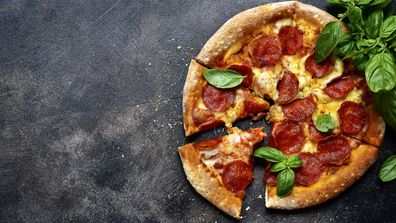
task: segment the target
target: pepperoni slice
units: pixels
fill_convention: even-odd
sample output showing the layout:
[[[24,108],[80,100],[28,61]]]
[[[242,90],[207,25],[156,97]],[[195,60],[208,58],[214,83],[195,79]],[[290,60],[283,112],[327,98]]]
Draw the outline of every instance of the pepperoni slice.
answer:
[[[317,155],[322,164],[326,164],[341,165],[345,163],[349,158],[351,153],[351,147],[347,139],[344,137],[340,135],[334,135],[320,141],[319,140],[318,147],[317,146],[318,151]]]
[[[269,106],[269,104],[265,102],[263,102],[258,99],[251,97],[252,98],[247,98],[247,99],[243,101],[244,105],[244,110],[241,114],[241,118],[247,117],[248,115],[252,115],[268,110]]]
[[[254,39],[249,45],[249,53],[252,60],[253,65],[261,68],[264,67],[271,67],[275,65],[280,59],[282,54],[282,52],[280,44],[278,37],[274,36],[269,36],[261,35]]]
[[[348,101],[344,101],[338,111],[339,116],[341,121],[340,126],[342,132],[348,134],[356,134],[360,132],[364,127],[366,125],[367,119],[367,113],[364,107],[361,105],[354,102]]]
[[[297,95],[299,87],[299,82],[295,74],[287,70],[286,70],[281,80],[278,82],[277,89],[279,93],[279,98],[277,99],[277,103],[280,104],[284,104],[291,101]]]
[[[218,138],[213,138],[205,141],[193,143],[194,147],[199,148],[213,148],[215,147],[222,142],[222,137],[216,137]]]
[[[243,190],[252,182],[253,178],[252,170],[252,166],[243,161],[239,160],[237,160],[230,163],[228,163],[224,168],[224,170],[222,176],[222,180],[225,186],[229,191],[233,192],[237,192]]]
[[[319,140],[323,139],[329,136],[329,134],[327,133],[321,132],[317,130],[312,119],[310,119],[308,124],[309,128],[309,135],[310,141],[314,142],[315,143],[319,142]]]
[[[272,127],[271,131],[270,140],[268,145],[272,147],[276,148],[288,154],[297,152],[301,150],[305,141],[304,131],[302,126],[299,123],[291,121],[285,121],[277,123]]]
[[[323,77],[327,75],[333,70],[335,66],[335,62],[332,56],[331,55],[328,57],[323,61],[317,64],[316,65],[315,58],[315,54],[313,54],[307,58],[305,62],[305,69],[309,72],[310,72],[313,77],[319,78]]]
[[[299,99],[292,102],[288,104],[282,106],[282,109],[284,114],[289,120],[296,121],[300,121],[305,120],[311,117],[311,116],[314,112],[316,108],[316,104],[313,99],[312,96],[310,96],[304,99]]]
[[[295,169],[295,178],[297,183],[301,185],[308,186],[318,181],[322,174],[323,169],[322,164],[317,157],[316,158],[313,154],[307,153],[302,153],[298,155],[300,159],[301,159],[303,163],[302,167]]]
[[[288,55],[293,55],[303,48],[303,36],[304,32],[298,29],[297,27],[293,26],[282,26],[279,31],[278,35],[280,40],[283,53],[283,54]]]
[[[363,90],[363,94],[362,97],[363,99],[366,103],[367,104],[372,102],[373,98],[373,94],[369,88],[365,79],[361,79],[357,84],[357,88],[361,90]]]
[[[353,90],[355,86],[355,82],[352,76],[344,76],[346,77],[339,78],[334,80],[328,84],[324,90],[325,93],[332,98],[337,99],[343,99]]]
[[[246,76],[243,81],[241,85],[244,87],[249,88],[251,85],[253,77],[254,74],[252,70],[249,66],[245,65],[231,65],[231,66],[227,68],[238,72],[242,75],[245,76]]]
[[[207,84],[203,89],[202,94],[203,102],[208,109],[215,112],[221,112],[225,111],[234,103],[235,97],[235,90],[233,89],[219,89],[209,84]]]

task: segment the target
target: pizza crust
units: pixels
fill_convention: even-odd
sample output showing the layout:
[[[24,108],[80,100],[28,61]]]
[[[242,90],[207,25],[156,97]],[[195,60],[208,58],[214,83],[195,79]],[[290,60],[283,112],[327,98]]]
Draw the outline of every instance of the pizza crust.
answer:
[[[261,26],[271,22],[273,22],[282,18],[292,18],[297,4],[301,4],[296,1],[287,1],[285,2],[273,3],[260,6],[246,10],[236,15],[230,19],[223,25],[217,31],[206,43],[196,58],[197,60],[210,67],[216,67],[216,62],[223,58],[230,46],[238,41],[248,38],[253,39],[252,33],[257,30]]]
[[[198,101],[201,96],[202,88],[203,90],[205,80],[203,79],[202,74],[207,68],[201,65],[194,60],[191,60],[183,91],[183,100],[182,104],[183,110],[183,121],[185,132],[185,136],[189,136],[194,133],[199,131],[199,128],[194,124],[193,117],[193,112],[194,106],[198,105]]]
[[[357,148],[352,150],[349,164],[345,166],[340,167],[336,173],[331,175],[323,174],[319,180],[319,181],[314,184],[307,187],[303,186],[294,186],[292,193],[288,197],[281,198],[276,195],[276,188],[266,184],[266,207],[276,209],[287,209],[287,210],[304,208],[316,205],[324,202],[338,195],[360,178],[375,161],[379,153],[379,149],[373,146],[365,144],[361,144]]]
[[[184,146],[178,148],[179,152],[183,165],[184,171],[190,183],[196,191],[213,204],[221,210],[233,217],[240,219],[240,217],[242,206],[242,200],[243,196],[237,196],[233,193],[227,190],[216,177],[216,173],[212,173],[210,169],[206,167],[204,163],[200,160],[200,154],[196,150],[192,144],[188,144]]]

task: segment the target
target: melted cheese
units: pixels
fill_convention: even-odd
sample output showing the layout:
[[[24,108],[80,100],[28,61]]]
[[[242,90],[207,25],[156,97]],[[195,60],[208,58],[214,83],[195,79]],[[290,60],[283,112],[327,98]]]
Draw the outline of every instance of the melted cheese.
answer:
[[[294,26],[294,21],[292,19],[288,18],[286,19],[282,19],[277,21],[275,24],[273,31],[274,33],[279,34],[279,31],[282,26]]]
[[[252,86],[255,93],[261,97],[268,96],[274,100],[278,99],[278,92],[276,88],[279,80],[281,78],[282,66],[278,64],[272,68],[267,69],[265,68],[262,69],[256,68],[253,69],[254,74]]]
[[[224,56],[224,60],[227,60],[230,56],[235,54],[239,52],[242,49],[243,45],[242,41],[239,41],[233,44],[232,45],[227,51]]]

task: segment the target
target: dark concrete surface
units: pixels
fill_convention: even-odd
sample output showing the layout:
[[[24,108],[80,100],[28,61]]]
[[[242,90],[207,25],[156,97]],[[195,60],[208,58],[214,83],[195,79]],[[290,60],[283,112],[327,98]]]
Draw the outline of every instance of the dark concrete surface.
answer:
[[[0,222],[227,222],[232,220],[198,195],[189,184],[185,178],[177,152],[177,147],[185,143],[224,134],[223,129],[209,131],[187,139],[183,135],[181,116],[181,94],[189,60],[195,56],[206,41],[228,18],[240,11],[270,1],[177,1],[98,0],[94,1],[0,0]],[[396,182],[380,183],[377,174],[384,159],[396,151],[395,132],[388,129],[379,160],[363,178],[340,196],[323,205],[299,211],[278,211],[268,210],[264,207],[262,178],[263,168],[259,164],[255,170],[255,181],[248,191],[244,206],[242,222],[394,222],[396,215]],[[325,9],[326,3],[322,1],[304,1]],[[239,122],[238,126],[250,126],[250,121]]]

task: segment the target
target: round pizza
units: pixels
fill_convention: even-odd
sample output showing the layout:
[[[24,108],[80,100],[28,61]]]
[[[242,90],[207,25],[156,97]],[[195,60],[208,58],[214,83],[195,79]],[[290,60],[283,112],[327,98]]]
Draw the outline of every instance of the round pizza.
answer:
[[[376,111],[371,94],[364,77],[354,67],[351,61],[341,59],[331,55],[316,64],[314,50],[319,33],[327,23],[336,20],[333,16],[317,8],[295,1],[289,1],[264,5],[241,12],[229,20],[209,39],[195,59],[191,61],[183,92],[183,119],[186,136],[209,129],[225,126],[229,129],[230,135],[180,147],[179,151],[185,172],[195,190],[219,208],[234,217],[239,218],[246,189],[252,180],[252,153],[265,136],[263,129],[240,130],[232,126],[235,121],[249,117],[255,120],[265,118],[271,127],[268,146],[277,150],[287,158],[297,156],[302,164],[293,171],[294,181],[292,191],[285,196],[278,196],[276,185],[280,179],[277,172],[268,171],[275,165],[269,162],[265,176],[266,189],[265,204],[267,208],[286,209],[298,209],[322,203],[342,192],[363,175],[366,170],[375,162],[384,136],[385,124]],[[208,77],[214,69],[218,75],[210,78],[219,82],[226,71],[232,78],[217,85],[209,82]],[[233,73],[241,74],[242,79],[234,78]],[[239,82],[236,86],[227,88],[222,86],[234,86],[233,82]]]

